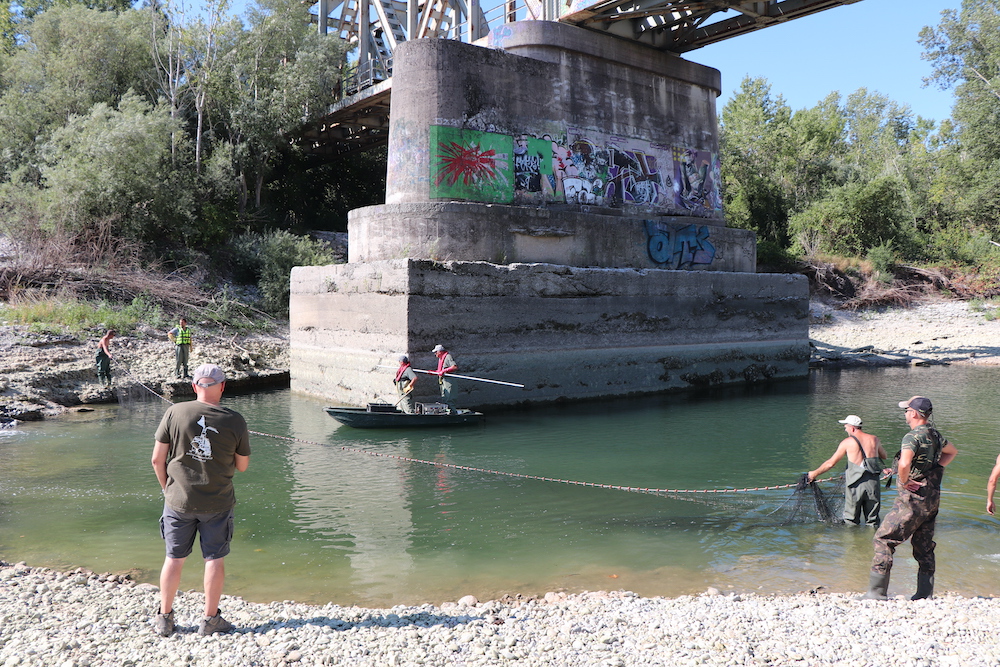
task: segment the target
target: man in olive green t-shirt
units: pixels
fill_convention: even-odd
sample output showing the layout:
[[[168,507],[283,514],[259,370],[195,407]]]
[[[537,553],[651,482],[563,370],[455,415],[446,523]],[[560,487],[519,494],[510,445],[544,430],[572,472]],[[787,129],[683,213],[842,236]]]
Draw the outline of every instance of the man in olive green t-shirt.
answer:
[[[239,413],[220,405],[226,377],[220,367],[205,363],[195,370],[192,381],[197,400],[175,404],[167,409],[157,429],[151,462],[164,495],[164,507],[161,522],[161,534],[166,544],[166,556],[160,578],[161,608],[155,620],[157,633],[167,637],[174,632],[173,604],[186,557],[192,552],[196,534],[199,538],[204,561],[205,613],[199,627],[199,635],[230,631],[234,627],[220,615],[219,607],[225,575],[224,558],[229,552],[233,529],[233,510],[236,502],[232,479],[236,471],[247,471],[250,456],[249,433],[245,420]]]

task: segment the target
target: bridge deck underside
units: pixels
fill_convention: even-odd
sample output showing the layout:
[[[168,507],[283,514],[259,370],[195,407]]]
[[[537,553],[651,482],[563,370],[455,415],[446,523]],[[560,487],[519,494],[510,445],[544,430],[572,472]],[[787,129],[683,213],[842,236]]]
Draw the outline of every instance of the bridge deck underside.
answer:
[[[565,0],[554,20],[648,45],[658,50],[681,54],[720,41],[861,0]],[[371,59],[355,67],[345,86],[346,97],[332,106],[328,113],[300,137],[300,145],[313,154],[335,156],[366,150],[387,143],[388,136],[393,48],[407,37],[406,3],[396,0],[367,0],[375,9],[372,20],[362,21],[356,0],[331,1],[325,4],[329,9],[327,25],[336,28],[335,33],[357,45],[363,30],[369,33],[363,51]],[[503,18],[497,21],[489,20],[493,10],[462,0],[423,0],[417,4],[418,20],[413,22],[416,38],[470,39],[472,34],[461,31],[461,20],[473,11],[479,17],[477,33],[481,35],[505,22],[540,18],[545,8],[543,0],[502,0]]]

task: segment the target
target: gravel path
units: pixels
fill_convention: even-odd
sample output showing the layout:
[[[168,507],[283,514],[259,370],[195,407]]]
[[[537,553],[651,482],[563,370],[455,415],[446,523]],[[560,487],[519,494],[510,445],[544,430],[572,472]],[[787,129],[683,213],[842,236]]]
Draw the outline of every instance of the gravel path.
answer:
[[[232,634],[201,637],[195,631],[201,595],[183,592],[176,601],[178,632],[166,639],[155,634],[150,620],[157,601],[155,586],[79,571],[64,573],[4,563],[0,568],[0,666],[75,667],[182,666],[233,667],[300,665],[413,666],[531,665],[552,667],[658,665],[886,665],[975,667],[1000,663],[996,628],[1000,618],[1000,601],[949,596],[927,600],[858,601],[849,596],[831,594],[773,597],[706,594],[674,598],[641,598],[629,592],[566,594],[548,593],[543,599],[477,602],[472,596],[453,603],[384,609],[306,605],[289,602],[257,604],[224,595],[221,611],[237,628]]]

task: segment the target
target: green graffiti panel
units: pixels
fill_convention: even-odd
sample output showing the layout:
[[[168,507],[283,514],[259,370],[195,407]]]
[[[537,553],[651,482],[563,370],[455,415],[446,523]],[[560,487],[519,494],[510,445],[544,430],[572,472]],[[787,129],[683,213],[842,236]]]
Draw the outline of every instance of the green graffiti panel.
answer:
[[[509,203],[513,201],[513,162],[511,158],[513,140],[511,136],[442,126],[430,126],[430,198],[457,199],[496,203]]]

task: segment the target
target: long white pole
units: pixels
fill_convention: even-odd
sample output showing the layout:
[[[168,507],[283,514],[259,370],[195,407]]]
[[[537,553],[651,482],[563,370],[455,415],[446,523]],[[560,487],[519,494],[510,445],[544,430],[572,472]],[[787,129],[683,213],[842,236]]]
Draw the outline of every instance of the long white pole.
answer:
[[[521,388],[525,388],[523,384],[495,380],[463,375],[452,373],[445,373],[446,376],[462,379],[471,380],[490,383]],[[418,373],[437,375],[436,372],[418,369],[411,369]],[[379,367],[386,368],[395,368],[394,366],[384,365],[379,365]]]

